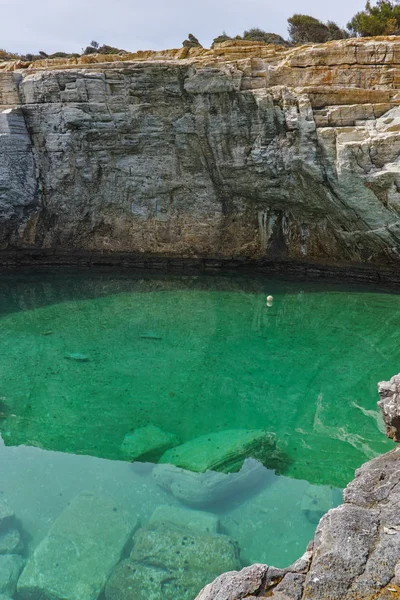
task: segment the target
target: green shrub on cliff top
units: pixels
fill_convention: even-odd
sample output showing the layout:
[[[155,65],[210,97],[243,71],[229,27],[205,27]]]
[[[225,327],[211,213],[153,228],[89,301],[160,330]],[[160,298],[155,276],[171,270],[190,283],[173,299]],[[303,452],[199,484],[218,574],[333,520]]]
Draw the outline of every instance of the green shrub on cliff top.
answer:
[[[256,41],[261,41],[270,44],[277,44],[284,45],[288,43],[279,35],[274,33],[270,33],[258,28],[251,28],[251,29],[243,33],[243,39],[247,40]]]
[[[322,43],[337,39],[344,39],[350,36],[345,30],[340,28],[336,23],[329,21],[326,24],[311,16],[300,14],[296,14],[288,19],[289,26],[288,29],[291,41],[296,44],[301,44],[313,42],[316,43]]]

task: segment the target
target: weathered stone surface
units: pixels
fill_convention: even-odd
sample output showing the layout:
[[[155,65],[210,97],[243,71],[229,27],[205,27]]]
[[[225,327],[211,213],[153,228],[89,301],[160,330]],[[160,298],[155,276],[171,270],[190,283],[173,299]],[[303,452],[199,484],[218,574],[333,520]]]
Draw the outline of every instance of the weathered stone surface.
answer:
[[[169,491],[177,498],[190,506],[201,507],[216,503],[231,496],[233,493],[248,492],[258,485],[259,481],[265,477],[265,469],[256,460],[246,460],[241,470],[237,473],[222,473],[211,471],[200,473],[189,471],[167,464],[161,464],[156,466],[153,471],[153,477],[160,486]]]
[[[123,550],[130,537],[135,524],[111,499],[101,498],[88,493],[83,493],[75,498],[53,524],[48,534],[35,550],[28,562],[18,582],[18,593],[21,598],[28,599],[39,598],[53,600],[96,600],[113,568],[120,559]]]
[[[31,65],[19,61],[0,64],[0,129],[5,131],[0,143],[0,164],[2,237],[0,247],[42,251],[46,261],[72,250],[78,252],[102,251],[104,259],[116,252],[172,257],[254,260],[287,260],[386,267],[399,263],[398,129],[400,96],[400,37],[345,40],[286,49],[278,46],[235,41],[217,45],[211,50],[196,48],[108,56],[94,55],[73,59],[44,60]]]
[[[22,569],[24,562],[20,556],[10,554],[8,555],[0,556],[0,600],[3,593],[6,596],[11,596],[14,594],[19,575]]]
[[[391,378],[389,382],[380,382],[378,385],[378,391],[381,399],[378,403],[378,405],[381,409],[386,429],[387,436],[397,442],[400,441],[400,375],[396,375]]]
[[[239,572],[231,572],[225,573],[218,577],[213,583],[209,584],[201,591],[195,600],[238,600],[249,597],[250,594],[258,593],[262,587],[265,576],[268,570],[268,565],[256,564],[245,568]]]
[[[260,564],[255,564],[238,572],[231,572],[225,573],[216,579],[213,583],[209,584],[201,591],[195,600],[240,600],[244,598],[269,597],[281,600],[299,600],[302,596],[305,574],[309,567],[312,554],[310,549],[295,563],[287,569],[279,569]]]
[[[0,105],[0,221],[1,225],[0,248],[6,248],[10,242],[10,236],[19,236],[18,231],[37,207],[38,200],[37,193],[38,183],[34,160],[34,153],[22,110],[18,108],[6,108],[2,110]]]
[[[148,426],[137,429],[133,432],[126,435],[121,446],[121,453],[124,458],[131,461],[152,462],[156,463],[167,450],[179,444],[179,439],[173,434],[164,431],[153,425]]]
[[[223,535],[198,534],[172,524],[155,523],[144,529],[140,529],[134,536],[134,545],[130,557],[122,561],[114,570],[105,590],[106,600],[146,600],[160,596],[160,590],[164,600],[174,600],[178,598],[185,600],[192,600],[209,578],[210,573],[218,574],[226,570],[239,567],[238,548],[229,538]]]
[[[241,430],[237,429],[210,433],[191,440],[164,453],[159,462],[163,464],[170,464],[186,470],[201,473],[208,471],[214,471],[224,473],[234,473],[239,471],[243,465],[245,459],[252,458],[267,466],[274,461],[276,443],[274,434],[259,430]]]

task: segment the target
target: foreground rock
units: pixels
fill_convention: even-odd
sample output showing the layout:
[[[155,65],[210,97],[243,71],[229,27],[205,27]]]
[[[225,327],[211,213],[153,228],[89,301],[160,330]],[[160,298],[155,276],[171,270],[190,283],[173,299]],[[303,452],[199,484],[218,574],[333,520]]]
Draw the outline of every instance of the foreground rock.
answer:
[[[169,464],[159,464],[154,469],[152,475],[157,484],[170,492],[179,500],[191,506],[200,508],[216,504],[231,497],[237,497],[241,494],[245,495],[251,493],[259,486],[266,482],[270,475],[260,463],[253,459],[248,459],[244,463],[240,471],[236,473],[222,473],[211,471],[200,473],[185,470]]]
[[[374,459],[362,466],[356,473],[356,477],[347,487],[344,493],[344,504],[328,512],[318,524],[308,564],[303,571],[293,566],[286,570],[279,570],[263,565],[254,565],[238,573],[227,573],[203,589],[196,600],[236,600],[255,597],[269,597],[281,600],[392,600],[400,596],[400,446],[390,452]],[[389,381],[378,384],[381,397],[380,405],[387,425],[389,438],[398,439],[400,433],[397,419],[400,412],[398,388],[400,376],[396,376]],[[311,507],[307,499],[307,510]]]
[[[194,529],[183,528],[171,522],[154,522],[146,528],[141,529],[134,535],[134,545],[130,557],[122,561],[115,569],[106,587],[105,594],[107,600],[146,600],[150,598],[161,597],[165,600],[192,600],[209,579],[211,573],[217,575],[224,571],[239,568],[238,547],[231,539],[223,535],[210,534]]]
[[[237,429],[210,433],[191,440],[164,453],[160,460],[160,464],[170,464],[186,470],[201,473],[208,471],[214,471],[224,473],[234,473],[239,472],[246,458],[252,458],[267,466],[273,466],[276,454],[276,442],[274,434],[260,430],[241,430]]]
[[[381,409],[386,429],[387,436],[397,442],[400,442],[400,375],[396,375],[391,378],[389,382],[380,382],[378,385],[378,391],[381,399],[378,403],[378,405]]]
[[[28,562],[18,582],[18,594],[21,599],[32,600],[39,598],[53,600],[95,600],[102,590],[113,568],[118,562],[135,525],[113,501],[85,493],[74,498],[52,526],[48,534],[35,550]]]
[[[244,598],[265,597],[271,597],[277,600],[301,600],[303,589],[312,554],[310,548],[297,562],[287,569],[279,569],[260,564],[256,564],[245,568],[239,572],[229,572],[222,575],[202,590],[195,600],[240,600]]]

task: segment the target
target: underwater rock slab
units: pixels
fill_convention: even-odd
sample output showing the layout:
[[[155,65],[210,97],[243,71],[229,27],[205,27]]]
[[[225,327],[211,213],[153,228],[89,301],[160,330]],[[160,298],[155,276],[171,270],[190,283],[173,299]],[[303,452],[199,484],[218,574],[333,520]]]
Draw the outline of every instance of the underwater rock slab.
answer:
[[[10,554],[0,556],[0,600],[1,600],[1,595],[7,596],[11,596],[14,594],[19,575],[23,567],[24,563],[23,559],[19,556]]]
[[[158,507],[150,518],[150,524],[156,523],[160,525],[165,524],[172,524],[178,526],[187,528],[198,533],[208,534],[217,533],[219,525],[219,519],[215,514],[207,512],[192,510],[169,505],[164,505]]]
[[[115,569],[105,588],[106,600],[146,600],[150,598],[161,597],[165,600],[192,600],[209,579],[227,570],[239,568],[238,547],[229,537],[222,535],[200,535],[172,524],[161,524],[155,523],[138,531],[134,537],[134,545],[130,557],[122,561]]]
[[[151,462],[156,463],[160,458],[168,449],[172,448],[180,443],[178,437],[173,434],[164,431],[153,425],[140,428],[126,435],[121,446],[121,454],[124,459],[132,461]]]
[[[38,546],[29,560],[18,582],[18,593],[21,598],[29,600],[36,598],[56,600],[95,600],[103,588],[112,570],[119,560],[136,524],[110,499],[83,492],[71,501],[59,518],[55,521],[47,535]]]
[[[224,500],[234,494],[247,494],[264,480],[266,475],[265,468],[257,461],[253,459],[248,459],[244,463],[240,471],[236,473],[223,473],[211,471],[204,473],[198,473],[179,468],[169,464],[160,464],[155,467],[152,474],[158,485],[172,493],[175,497],[189,506],[200,507],[214,504]]]
[[[274,456],[276,442],[274,434],[261,430],[228,430],[207,434],[191,440],[164,453],[160,460],[161,464],[170,464],[194,472],[203,473],[209,470],[225,473],[234,473],[240,470],[246,458],[255,458],[268,467],[269,462]]]

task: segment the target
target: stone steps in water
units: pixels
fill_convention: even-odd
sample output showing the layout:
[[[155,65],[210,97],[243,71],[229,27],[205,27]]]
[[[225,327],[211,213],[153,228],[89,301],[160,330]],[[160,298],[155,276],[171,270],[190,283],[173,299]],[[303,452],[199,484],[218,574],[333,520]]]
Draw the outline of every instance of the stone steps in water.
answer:
[[[102,590],[115,565],[119,562],[122,553],[131,536],[136,524],[136,519],[131,518],[110,499],[83,492],[71,501],[59,518],[55,521],[47,535],[37,547],[31,556],[18,582],[18,594],[21,599],[28,600],[38,598],[56,600],[95,600]]]

